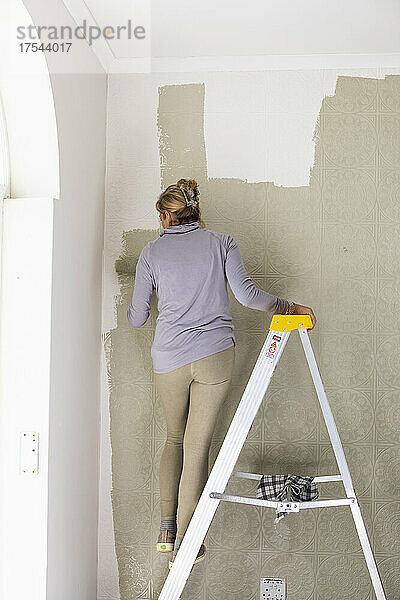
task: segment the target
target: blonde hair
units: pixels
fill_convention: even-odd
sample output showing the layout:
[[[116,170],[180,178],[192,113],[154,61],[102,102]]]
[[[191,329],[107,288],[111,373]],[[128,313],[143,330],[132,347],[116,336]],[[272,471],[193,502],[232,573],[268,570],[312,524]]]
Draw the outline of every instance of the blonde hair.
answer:
[[[201,211],[199,207],[199,192],[197,182],[193,179],[179,179],[177,183],[169,186],[161,193],[156,203],[156,209],[161,213],[167,210],[173,214],[173,223],[175,225],[194,222],[198,221],[200,227],[205,227],[204,223],[201,217]],[[193,204],[187,206],[187,200]]]

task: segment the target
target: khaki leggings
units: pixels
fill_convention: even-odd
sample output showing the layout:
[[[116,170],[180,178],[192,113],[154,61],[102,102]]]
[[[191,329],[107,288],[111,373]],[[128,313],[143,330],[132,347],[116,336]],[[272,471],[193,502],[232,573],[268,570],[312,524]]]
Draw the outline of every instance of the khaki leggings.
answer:
[[[154,373],[157,394],[163,406],[167,427],[167,437],[160,462],[160,498],[161,520],[177,519],[177,537],[183,538],[208,477],[208,454],[219,410],[229,390],[235,359],[235,345],[226,349],[189,363],[168,373]]]

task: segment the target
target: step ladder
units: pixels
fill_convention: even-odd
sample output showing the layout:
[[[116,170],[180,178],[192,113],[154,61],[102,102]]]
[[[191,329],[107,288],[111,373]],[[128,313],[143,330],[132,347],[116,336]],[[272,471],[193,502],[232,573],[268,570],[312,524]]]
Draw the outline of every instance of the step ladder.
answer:
[[[273,315],[269,331],[219,452],[191,519],[173,563],[159,596],[159,600],[178,600],[189,576],[198,552],[221,500],[273,508],[286,512],[296,512],[303,509],[349,505],[352,513],[377,600],[386,600],[385,594],[354,489],[345,456],[323,385],[307,330],[313,326],[309,315]],[[341,475],[314,477],[316,482],[342,481],[346,494],[346,498],[303,502],[280,502],[224,494],[230,476],[254,479],[260,479],[262,475],[233,471],[252,424],[265,395],[273,373],[292,330],[298,330],[326,424],[339,469]]]

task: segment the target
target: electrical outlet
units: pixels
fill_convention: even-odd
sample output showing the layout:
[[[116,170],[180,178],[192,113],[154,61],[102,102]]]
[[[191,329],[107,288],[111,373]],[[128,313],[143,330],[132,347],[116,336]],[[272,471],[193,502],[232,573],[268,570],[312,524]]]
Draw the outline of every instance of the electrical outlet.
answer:
[[[286,600],[286,579],[266,578],[261,578],[260,583],[260,600]]]

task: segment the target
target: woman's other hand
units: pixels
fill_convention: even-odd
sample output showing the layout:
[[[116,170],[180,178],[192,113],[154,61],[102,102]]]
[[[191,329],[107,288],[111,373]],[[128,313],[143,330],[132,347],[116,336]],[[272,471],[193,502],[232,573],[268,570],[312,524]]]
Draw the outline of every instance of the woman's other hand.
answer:
[[[310,315],[312,322],[313,326],[311,328],[307,328],[307,330],[312,330],[314,327],[316,322],[316,318],[312,309],[309,307],[302,305],[294,303],[294,313],[292,314],[298,314],[303,315],[301,314],[306,314]]]

